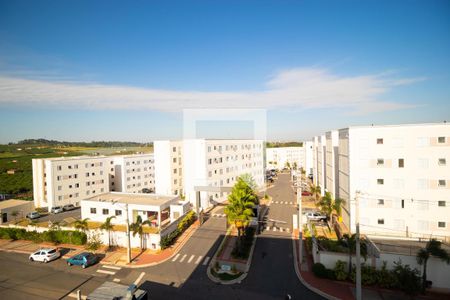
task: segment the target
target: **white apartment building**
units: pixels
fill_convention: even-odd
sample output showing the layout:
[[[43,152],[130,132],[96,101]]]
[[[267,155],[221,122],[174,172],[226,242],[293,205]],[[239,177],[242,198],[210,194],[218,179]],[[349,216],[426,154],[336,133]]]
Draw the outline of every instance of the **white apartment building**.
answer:
[[[114,156],[114,167],[111,167],[110,171],[112,171],[110,175],[112,180],[111,181],[110,191],[124,192],[129,193],[140,193],[144,190],[150,192],[154,192],[155,188],[154,173],[154,154],[138,154],[136,155]]]
[[[154,141],[156,192],[160,194],[169,194],[182,195],[196,207],[197,199],[196,187],[209,187],[208,191],[204,190],[200,191],[200,199],[199,208],[208,208],[216,202],[221,202],[227,199],[228,192],[219,191],[221,187],[232,187],[239,176],[247,173],[251,175],[259,188],[264,188],[264,159],[263,155],[264,147],[262,140],[223,140],[201,139],[188,139],[180,141]]]
[[[301,147],[286,147],[266,148],[266,156],[267,168],[282,169],[289,166],[289,168],[296,169],[302,168],[306,168],[305,161],[305,146]]]
[[[68,204],[79,206],[82,199],[111,191],[134,192],[140,192],[144,188],[154,189],[154,179],[153,154],[146,154],[144,155],[110,156],[93,156],[67,157],[36,159],[32,159],[33,175],[33,192],[35,207],[47,207],[50,211],[53,206],[60,206]]]
[[[325,169],[326,163],[326,139],[325,135],[320,135],[322,136],[317,136],[313,138],[313,165],[314,169],[313,176],[313,181],[314,185],[321,187],[321,194],[324,195],[325,186],[326,172],[326,167]]]
[[[325,191],[330,192],[334,199],[338,197],[339,172],[339,158],[338,153],[339,137],[339,133],[337,130],[333,130],[326,133],[325,137],[326,141],[325,152],[325,178],[324,187]]]
[[[305,150],[305,164],[304,168],[307,176],[312,175],[313,173],[313,147],[314,145],[312,141],[306,141],[303,143]]]
[[[346,201],[346,207],[343,212],[344,223],[354,232],[356,227],[356,197],[359,190],[360,229],[362,233],[417,237],[438,237],[450,238],[450,124],[443,123],[439,124],[421,124],[407,125],[351,127],[339,130],[338,168],[339,170],[338,195]]]

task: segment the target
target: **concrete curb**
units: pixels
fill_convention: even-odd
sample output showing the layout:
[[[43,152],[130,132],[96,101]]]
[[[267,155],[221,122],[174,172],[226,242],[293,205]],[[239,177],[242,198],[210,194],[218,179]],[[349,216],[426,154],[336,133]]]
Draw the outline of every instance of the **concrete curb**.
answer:
[[[297,240],[293,235],[292,238],[293,247],[294,261],[294,268],[298,278],[303,285],[313,292],[327,299],[334,300],[341,300],[341,299],[328,294],[314,287],[305,281],[301,275],[301,273],[298,266],[297,260],[296,241]],[[301,245],[298,246],[301,247]]]

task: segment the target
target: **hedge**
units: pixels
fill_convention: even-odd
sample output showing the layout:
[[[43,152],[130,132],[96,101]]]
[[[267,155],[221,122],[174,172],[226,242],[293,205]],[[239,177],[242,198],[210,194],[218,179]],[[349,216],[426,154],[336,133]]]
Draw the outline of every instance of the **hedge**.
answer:
[[[165,249],[167,248],[175,242],[178,236],[182,234],[191,224],[195,222],[196,218],[195,212],[194,211],[190,211],[179,223],[176,229],[172,232],[162,237],[161,238],[160,243],[161,249]]]
[[[84,232],[78,231],[54,230],[50,230],[40,233],[36,231],[26,231],[25,229],[15,228],[0,228],[0,239],[25,240],[30,240],[37,243],[42,242],[51,242],[57,244],[67,244],[82,245],[86,244],[87,238],[86,234]]]

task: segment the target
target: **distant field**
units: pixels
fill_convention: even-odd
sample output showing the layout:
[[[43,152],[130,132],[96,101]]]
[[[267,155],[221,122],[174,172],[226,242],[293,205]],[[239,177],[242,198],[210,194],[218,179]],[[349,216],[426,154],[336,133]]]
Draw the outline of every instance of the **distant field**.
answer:
[[[132,154],[138,152],[148,153],[153,152],[153,147],[116,147],[106,148],[84,147],[57,147],[47,146],[25,145],[0,145],[0,193],[13,194],[18,198],[27,199],[32,199],[32,165],[31,160],[34,158],[45,158],[65,156],[90,155],[117,155]],[[15,170],[15,174],[7,174],[7,170]]]

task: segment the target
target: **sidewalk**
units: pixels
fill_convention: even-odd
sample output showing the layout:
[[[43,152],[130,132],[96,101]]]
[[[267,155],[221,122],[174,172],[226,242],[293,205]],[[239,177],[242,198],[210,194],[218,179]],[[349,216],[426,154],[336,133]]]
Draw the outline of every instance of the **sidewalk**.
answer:
[[[319,278],[314,275],[312,271],[313,261],[311,256],[306,251],[303,241],[300,244],[298,237],[298,229],[293,236],[295,264],[295,268],[300,280],[306,287],[328,299],[334,299],[351,300],[355,299],[355,288],[354,284],[347,282],[342,282]],[[373,287],[362,287],[362,298],[365,299],[375,300],[394,299],[410,299],[412,298],[399,291],[389,290]],[[418,295],[413,299],[447,299],[448,294],[438,294],[429,292],[425,295]],[[300,245],[302,248],[302,263],[298,256]]]
[[[97,251],[97,253],[104,256],[99,263],[104,264],[113,264],[131,268],[139,268],[151,266],[161,263],[169,259],[178,252],[200,226],[198,219],[178,238],[175,244],[164,250],[157,251],[151,250],[146,250],[142,252],[139,250],[132,249],[132,260],[131,264],[127,264],[127,249],[121,248],[111,251]],[[0,239],[0,251],[30,254],[42,248],[55,247],[59,248],[63,258],[68,258],[72,256],[88,250],[83,246],[60,244],[55,246],[53,243],[35,243],[31,241],[23,240],[8,240]]]

